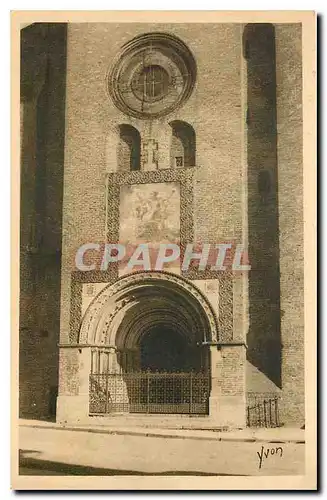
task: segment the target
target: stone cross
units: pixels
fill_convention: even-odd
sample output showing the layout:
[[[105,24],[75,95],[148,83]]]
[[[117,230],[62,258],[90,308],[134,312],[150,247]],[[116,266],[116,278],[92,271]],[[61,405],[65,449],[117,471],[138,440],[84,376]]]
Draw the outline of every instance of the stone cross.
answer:
[[[143,171],[147,171],[156,170],[158,167],[158,142],[152,139],[143,142],[142,147],[142,169]]]

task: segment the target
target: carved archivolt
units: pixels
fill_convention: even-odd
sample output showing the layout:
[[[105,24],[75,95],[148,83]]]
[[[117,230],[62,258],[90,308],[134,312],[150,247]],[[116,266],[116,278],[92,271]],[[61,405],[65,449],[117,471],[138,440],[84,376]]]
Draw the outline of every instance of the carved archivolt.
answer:
[[[185,278],[166,272],[139,272],[123,277],[113,284],[104,288],[91,303],[86,312],[82,321],[79,336],[79,343],[84,344],[115,346],[119,348],[136,348],[143,334],[156,323],[178,330],[189,343],[199,343],[207,341],[217,341],[217,319],[212,307],[200,290]]]

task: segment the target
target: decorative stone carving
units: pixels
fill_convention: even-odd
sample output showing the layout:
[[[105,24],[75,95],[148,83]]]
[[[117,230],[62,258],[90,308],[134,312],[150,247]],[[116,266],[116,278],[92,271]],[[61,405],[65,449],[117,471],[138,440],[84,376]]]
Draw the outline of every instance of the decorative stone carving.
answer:
[[[108,332],[112,323],[122,309],[127,307],[135,298],[134,294],[128,295],[123,300],[119,299],[119,295],[122,291],[126,295],[129,291],[140,290],[147,284],[167,287],[167,290],[173,284],[176,290],[190,298],[193,297],[197,309],[202,312],[203,317],[208,329],[207,334],[209,338],[205,337],[203,340],[216,341],[218,328],[217,319],[215,313],[205,297],[198,289],[183,278],[177,276],[166,272],[140,272],[128,275],[102,290],[89,307],[83,319],[79,336],[79,342],[82,344],[90,343],[90,338],[97,338],[96,330],[105,312],[105,308],[111,307],[113,313],[106,316],[100,335],[101,339],[108,339]]]
[[[158,167],[158,142],[152,139],[145,141],[143,141],[142,146],[142,169],[143,171],[147,171],[156,170]]]

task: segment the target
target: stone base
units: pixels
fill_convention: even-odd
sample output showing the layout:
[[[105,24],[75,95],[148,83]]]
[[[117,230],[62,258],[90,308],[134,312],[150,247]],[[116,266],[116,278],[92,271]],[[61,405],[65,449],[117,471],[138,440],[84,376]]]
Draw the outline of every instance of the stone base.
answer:
[[[213,421],[217,421],[217,423],[220,419],[220,418],[219,397],[215,396],[210,396],[209,399],[209,418]]]
[[[89,399],[87,395],[73,396],[62,395],[57,397],[57,415],[56,422],[62,424],[81,425],[130,426],[152,426],[172,428],[209,428],[219,429],[226,428],[233,429],[246,427],[246,414],[245,399],[240,397],[228,396],[211,397],[209,401],[209,415],[162,414],[133,414],[129,413],[115,414],[109,414],[101,416],[90,416],[88,412],[89,404]]]
[[[245,396],[221,396],[219,399],[219,420],[223,426],[231,428],[245,428],[247,424],[246,419],[246,401]]]
[[[209,417],[211,422],[216,426],[237,429],[246,427],[246,402],[245,397],[239,396],[223,396],[214,396],[209,398]]]
[[[56,422],[62,424],[84,424],[88,422],[89,418],[89,399],[88,395],[80,395],[76,396],[66,395],[59,395],[57,398],[57,407]]]

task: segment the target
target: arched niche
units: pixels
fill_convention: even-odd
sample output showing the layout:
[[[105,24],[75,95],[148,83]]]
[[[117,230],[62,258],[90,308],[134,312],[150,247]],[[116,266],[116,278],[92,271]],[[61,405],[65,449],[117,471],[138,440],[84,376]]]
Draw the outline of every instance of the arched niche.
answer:
[[[195,166],[196,160],[196,135],[193,127],[185,121],[175,120],[169,123],[171,130],[170,164],[172,168],[189,167]]]
[[[141,137],[139,132],[136,128],[131,125],[127,124],[122,124],[118,126],[119,137],[117,155],[117,159],[118,171],[135,171],[140,170],[141,160]]]

